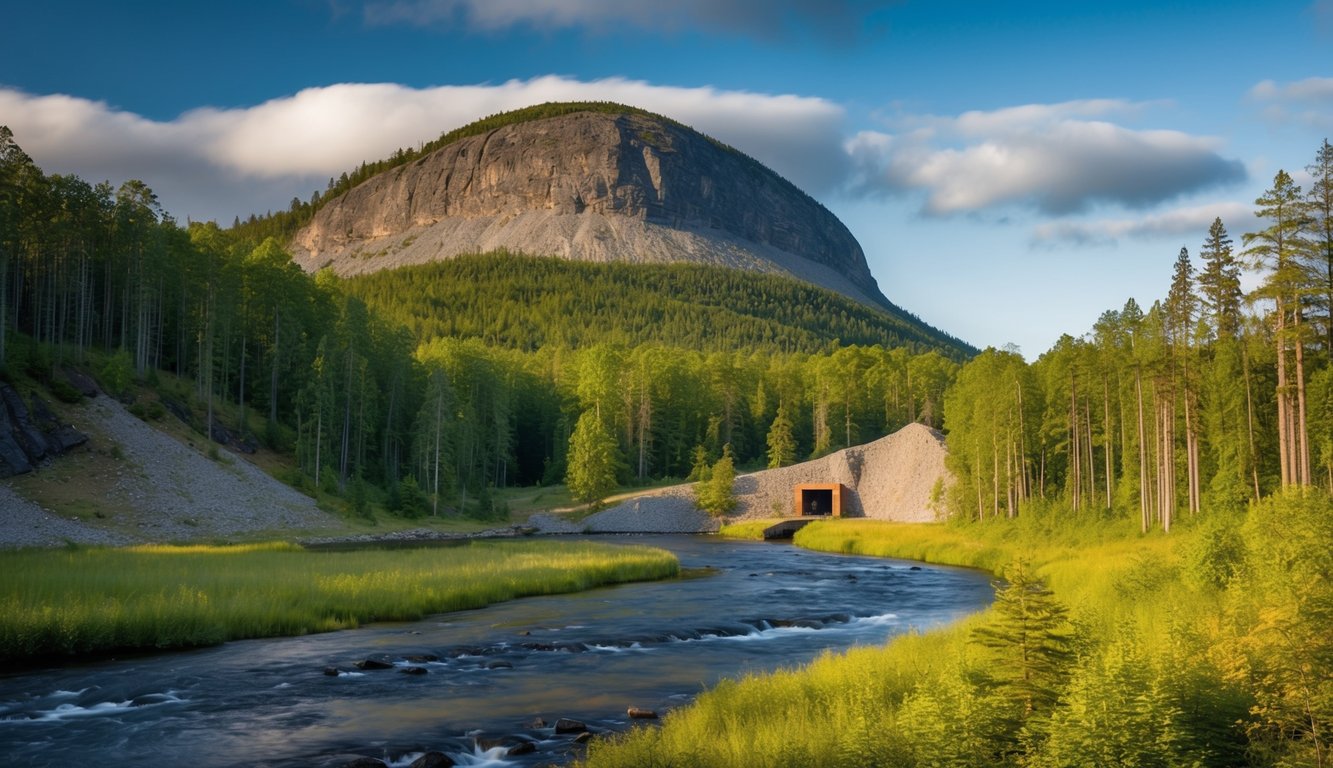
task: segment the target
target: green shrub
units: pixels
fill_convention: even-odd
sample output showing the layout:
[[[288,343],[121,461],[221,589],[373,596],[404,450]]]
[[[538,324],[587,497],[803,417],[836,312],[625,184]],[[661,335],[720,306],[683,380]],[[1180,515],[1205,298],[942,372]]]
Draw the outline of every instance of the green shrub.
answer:
[[[107,361],[100,373],[101,384],[107,392],[117,397],[122,397],[127,393],[133,380],[133,367],[128,350],[121,346]]]

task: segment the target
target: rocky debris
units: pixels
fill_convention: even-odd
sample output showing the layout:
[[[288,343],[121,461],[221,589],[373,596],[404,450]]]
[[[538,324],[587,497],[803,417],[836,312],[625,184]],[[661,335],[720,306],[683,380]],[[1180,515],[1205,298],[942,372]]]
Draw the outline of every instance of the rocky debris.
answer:
[[[423,676],[429,673],[427,668],[418,666],[407,666],[400,669],[400,673],[413,676]]]
[[[777,174],[749,158],[673,121],[627,111],[623,114],[579,113],[509,125],[452,143],[412,163],[383,172],[324,205],[292,239],[293,259],[309,272],[329,265],[340,275],[368,272],[498,249],[584,261],[654,263],[695,262],[792,275],[878,306],[886,305],[855,238],[831,212]]]
[[[75,390],[85,397],[89,398],[93,398],[99,395],[101,391],[96,382],[89,376],[73,368],[65,367],[62,371],[65,381]]]
[[[323,670],[322,674],[326,676],[333,677],[338,677],[341,673],[338,667],[334,666],[325,666]]]
[[[17,391],[7,383],[0,383],[0,478],[31,472],[44,461],[64,453],[87,442],[88,436],[71,427],[60,423],[44,401],[34,395],[32,410]]]
[[[117,446],[132,471],[124,472],[103,492],[109,502],[133,508],[144,526],[144,538],[155,540],[195,540],[267,530],[298,530],[327,527],[335,521],[316,507],[314,500],[277,480],[245,460],[226,452],[213,460],[143,422],[111,398],[98,398],[82,406],[78,415]]]

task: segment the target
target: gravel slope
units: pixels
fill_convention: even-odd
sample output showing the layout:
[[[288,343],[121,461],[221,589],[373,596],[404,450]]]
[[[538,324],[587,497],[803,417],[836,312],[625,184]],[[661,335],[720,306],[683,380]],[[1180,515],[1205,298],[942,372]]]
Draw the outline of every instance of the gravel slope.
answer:
[[[221,449],[221,460],[213,460],[144,423],[111,398],[99,396],[70,414],[76,420],[75,427],[99,440],[109,440],[118,445],[126,465],[110,486],[100,490],[109,502],[126,504],[139,511],[139,530],[129,536],[51,515],[0,483],[0,548],[63,545],[67,540],[93,544],[123,544],[138,541],[188,541],[275,530],[290,531],[334,527],[337,521],[317,508],[313,500],[276,480],[241,458]]]
[[[6,485],[0,482],[0,549],[34,547],[57,547],[72,543],[91,545],[120,545],[132,543],[129,537],[51,514],[36,504],[20,496]]]

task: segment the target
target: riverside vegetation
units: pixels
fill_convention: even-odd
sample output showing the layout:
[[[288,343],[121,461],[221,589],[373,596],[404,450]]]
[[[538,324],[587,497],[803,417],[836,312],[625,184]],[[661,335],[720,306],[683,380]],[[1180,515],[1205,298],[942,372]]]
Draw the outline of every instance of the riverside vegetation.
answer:
[[[642,728],[592,744],[586,762],[588,768],[620,766],[1155,766],[1328,765],[1328,728],[1333,719],[1333,551],[1333,501],[1321,491],[1291,491],[1262,500],[1243,515],[1194,522],[1172,533],[1139,534],[1134,520],[1112,520],[1041,504],[1014,520],[918,525],[849,520],[812,523],[797,534],[797,545],[827,551],[902,558],[989,569],[1002,578],[993,608],[950,627],[895,639],[888,646],[827,655],[807,667],[725,682],[665,718],[661,728]],[[735,535],[756,536],[752,525],[729,530]]]
[[[471,609],[519,597],[570,592],[608,584],[670,577],[678,574],[677,558],[663,550],[589,543],[472,541],[456,547],[407,550],[309,551],[287,543],[177,546],[149,545],[117,549],[76,549],[62,552],[30,551],[0,553],[0,660],[9,662],[101,652],[192,647],[239,639],[297,635],[355,627],[371,621],[411,621],[432,613]]]

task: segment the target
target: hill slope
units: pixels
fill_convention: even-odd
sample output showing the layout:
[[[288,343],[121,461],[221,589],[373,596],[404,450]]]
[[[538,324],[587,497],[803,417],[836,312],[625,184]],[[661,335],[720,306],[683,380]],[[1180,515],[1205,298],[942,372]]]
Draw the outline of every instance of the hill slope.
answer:
[[[835,292],[780,276],[691,264],[657,265],[596,264],[502,254],[462,256],[448,261],[357,276],[346,281],[343,287],[383,315],[409,328],[419,342],[440,337],[474,338],[508,348],[531,350],[548,345],[577,348],[605,340],[624,344],[661,343],[708,351],[824,352],[842,345],[905,347],[915,353],[933,349],[960,362],[975,352],[969,346],[928,326],[906,312],[868,306]]]
[[[669,119],[617,105],[564,113],[547,105],[483,121],[437,149],[383,171],[338,196],[321,200],[309,222],[295,233],[291,246],[297,262],[310,271],[327,266],[345,276],[498,249],[584,261],[650,263],[692,262],[789,275],[878,306],[889,305],[871,275],[860,246],[844,225],[823,206],[753,159]]]

